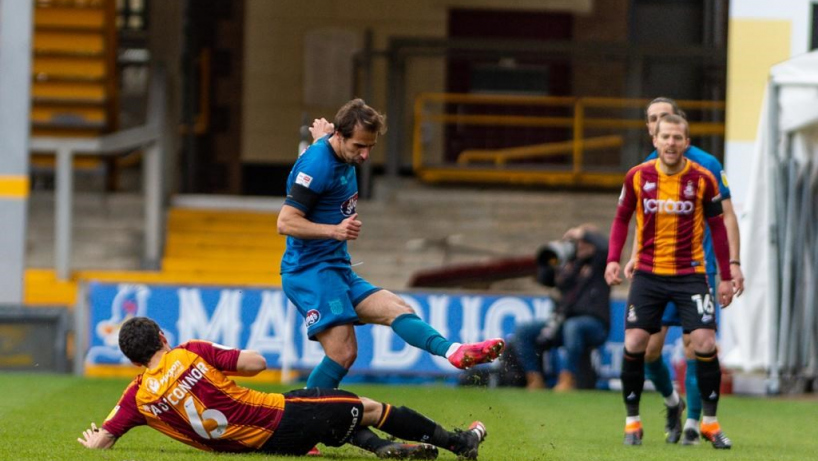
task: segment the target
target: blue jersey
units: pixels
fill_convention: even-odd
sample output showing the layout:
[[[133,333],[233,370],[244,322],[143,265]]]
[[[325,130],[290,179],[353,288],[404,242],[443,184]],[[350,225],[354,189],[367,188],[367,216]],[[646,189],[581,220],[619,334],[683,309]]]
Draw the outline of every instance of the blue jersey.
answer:
[[[690,146],[685,153],[685,157],[701,165],[713,174],[717,180],[721,199],[723,200],[731,198],[730,191],[724,170],[720,162],[712,155],[694,146]],[[709,226],[706,231],[703,245],[705,250],[706,270],[708,274],[717,274],[717,265]],[[652,160],[657,158],[657,153],[655,150],[647,157],[646,161]]]
[[[287,197],[284,203],[305,212],[305,218],[314,223],[336,225],[356,212],[358,193],[355,167],[340,160],[335,154],[326,136],[308,148],[297,160],[288,177],[287,184]],[[346,242],[333,239],[302,239],[288,236],[286,248],[281,264],[281,274],[304,269],[318,263],[350,265],[350,259]],[[312,200],[298,200],[305,194],[292,194],[294,186],[302,192],[306,191]]]

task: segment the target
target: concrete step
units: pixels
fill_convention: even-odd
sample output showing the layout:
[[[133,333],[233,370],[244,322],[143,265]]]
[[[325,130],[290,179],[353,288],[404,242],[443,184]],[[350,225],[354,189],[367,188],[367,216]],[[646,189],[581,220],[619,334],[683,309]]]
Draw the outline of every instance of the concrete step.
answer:
[[[375,199],[359,201],[358,212],[363,224],[361,238],[349,243],[349,248],[357,273],[376,285],[395,290],[404,289],[414,272],[450,264],[485,261],[495,258],[533,255],[544,243],[561,238],[568,228],[584,223],[594,224],[607,234],[615,212],[618,194],[614,192],[570,192],[550,190],[511,190],[504,188],[485,188],[423,185],[409,178],[389,182],[378,177],[375,186]],[[72,252],[72,266],[78,270],[128,271],[132,273],[140,268],[142,243],[143,203],[138,193],[106,194],[90,191],[78,193],[74,208],[74,242]],[[283,248],[283,238],[277,234],[270,217],[269,228],[259,234],[232,236],[232,243],[243,252],[251,248],[262,268],[254,267],[254,271],[232,270],[219,274],[207,269],[188,267],[162,279],[160,275],[139,275],[147,280],[162,280],[166,283],[231,283],[257,285],[280,283],[278,258],[266,258]],[[34,191],[29,200],[27,262],[29,267],[53,267],[53,191]],[[196,259],[196,245],[202,245],[200,260],[232,259],[230,247],[223,247],[224,237],[170,235],[165,248],[178,248],[184,253],[168,252],[166,256]],[[281,204],[280,198],[214,198],[201,201],[197,207],[206,208],[206,202],[223,201],[222,211],[242,206],[270,213]],[[539,293],[548,292],[531,279],[520,279],[493,284],[492,290]],[[621,296],[626,286],[616,290]]]

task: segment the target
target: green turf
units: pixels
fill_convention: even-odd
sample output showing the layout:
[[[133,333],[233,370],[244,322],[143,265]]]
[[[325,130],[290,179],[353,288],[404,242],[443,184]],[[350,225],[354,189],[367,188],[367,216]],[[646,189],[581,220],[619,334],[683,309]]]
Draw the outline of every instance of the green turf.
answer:
[[[547,391],[534,393],[516,389],[465,389],[441,386],[348,386],[349,390],[375,399],[412,407],[448,427],[464,427],[477,418],[487,425],[489,436],[480,451],[480,460],[608,460],[647,461],[707,459],[712,460],[806,460],[816,458],[818,399],[724,397],[720,406],[720,421],[735,445],[732,451],[717,451],[706,445],[686,447],[665,444],[663,440],[663,408],[658,394],[648,393],[643,397],[642,416],[646,432],[643,447],[622,446],[624,411],[620,395],[615,392],[578,392],[566,395],[556,395]],[[122,380],[82,379],[60,375],[0,373],[0,460],[72,460],[153,461],[291,459],[256,455],[217,455],[201,452],[163,436],[147,427],[134,429],[108,451],[90,451],[78,444],[75,439],[93,421],[99,424],[115,404],[126,382]],[[324,459],[376,459],[353,447],[324,449]],[[455,460],[454,454],[441,452],[441,460]],[[283,390],[274,386],[253,386],[268,391]]]

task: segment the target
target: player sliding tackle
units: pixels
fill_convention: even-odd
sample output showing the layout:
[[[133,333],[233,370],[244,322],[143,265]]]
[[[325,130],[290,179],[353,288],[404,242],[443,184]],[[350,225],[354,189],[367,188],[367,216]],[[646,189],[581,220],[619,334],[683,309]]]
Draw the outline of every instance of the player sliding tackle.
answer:
[[[392,406],[336,389],[300,389],[283,394],[263,393],[239,386],[227,376],[233,375],[252,376],[267,368],[265,360],[258,352],[228,348],[204,341],[193,341],[171,348],[157,324],[148,318],[137,317],[124,322],[119,335],[120,349],[133,363],[146,368],[125,390],[117,405],[99,429],[93,422],[77,441],[88,448],[111,449],[117,440],[134,427],[147,425],[176,440],[202,450],[221,452],[256,452],[278,455],[304,455],[318,442],[337,447],[367,435],[363,428],[374,427],[401,439],[422,442],[405,451],[406,444],[391,441],[374,452],[378,457],[389,458],[436,459],[439,447],[450,451],[462,459],[476,459],[480,445],[486,437],[486,427],[477,420],[466,430],[450,432],[431,420],[409,408]]]

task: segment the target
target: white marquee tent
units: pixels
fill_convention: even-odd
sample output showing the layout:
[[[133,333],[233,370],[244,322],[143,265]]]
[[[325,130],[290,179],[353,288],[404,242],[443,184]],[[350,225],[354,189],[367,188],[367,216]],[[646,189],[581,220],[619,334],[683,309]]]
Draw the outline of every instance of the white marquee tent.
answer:
[[[769,391],[796,390],[815,378],[818,353],[816,307],[816,286],[818,279],[818,172],[818,52],[811,52],[774,66],[771,71],[750,172],[748,192],[740,219],[742,269],[746,278],[746,292],[723,312],[721,344],[723,364],[746,371],[766,371],[769,375]]]

